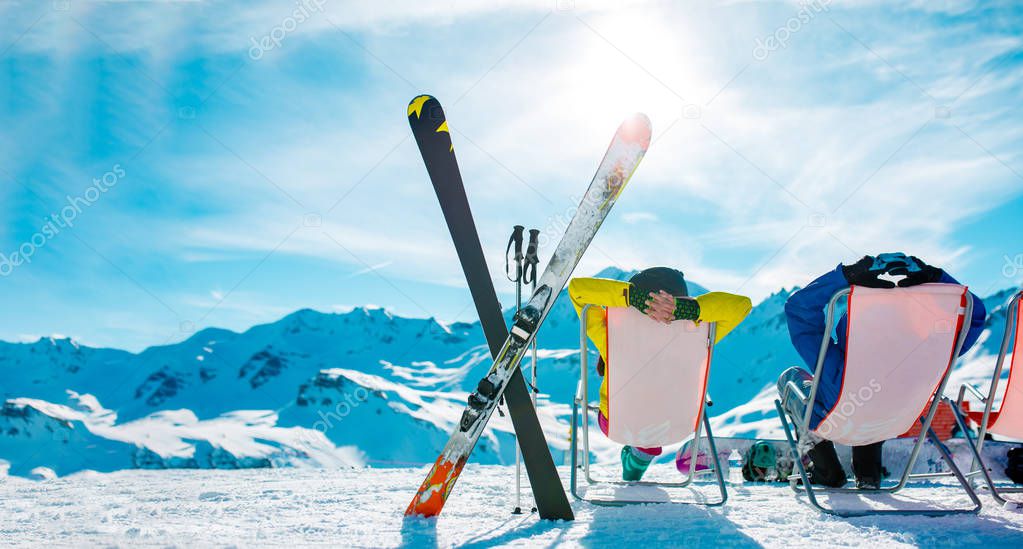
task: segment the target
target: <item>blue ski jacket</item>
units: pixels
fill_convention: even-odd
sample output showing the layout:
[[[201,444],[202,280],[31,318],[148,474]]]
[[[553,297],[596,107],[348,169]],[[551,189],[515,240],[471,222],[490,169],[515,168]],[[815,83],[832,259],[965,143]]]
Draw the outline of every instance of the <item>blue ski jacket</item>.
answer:
[[[786,302],[785,311],[790,337],[795,348],[811,372],[815,369],[825,329],[825,308],[835,293],[851,285],[844,276],[841,263],[836,269],[816,279],[806,287],[794,293]],[[817,394],[813,406],[810,428],[815,430],[838,401],[844,375],[847,325],[847,315],[843,313],[826,353]],[[965,353],[975,344],[981,333],[986,316],[986,309],[982,300],[971,292],[974,306],[969,330],[960,354]],[[944,272],[938,283],[959,284],[953,277]]]

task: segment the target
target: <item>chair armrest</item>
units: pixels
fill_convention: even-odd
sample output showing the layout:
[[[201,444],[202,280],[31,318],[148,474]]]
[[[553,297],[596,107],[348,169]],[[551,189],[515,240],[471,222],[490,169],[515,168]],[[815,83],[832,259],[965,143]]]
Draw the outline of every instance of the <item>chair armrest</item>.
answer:
[[[969,384],[965,383],[961,385],[957,401],[957,405],[961,410],[964,399],[966,390],[970,392],[983,403],[987,403],[987,397],[984,395],[977,389]]]
[[[793,381],[789,381],[786,385],[784,394],[782,396],[782,401],[783,403],[787,402],[788,397],[790,393],[793,393],[799,400],[805,404],[809,399],[799,386]]]

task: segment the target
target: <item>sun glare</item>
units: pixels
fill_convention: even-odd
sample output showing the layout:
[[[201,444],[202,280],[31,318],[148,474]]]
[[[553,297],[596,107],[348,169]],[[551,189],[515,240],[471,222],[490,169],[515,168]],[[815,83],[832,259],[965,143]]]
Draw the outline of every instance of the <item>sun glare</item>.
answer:
[[[579,58],[573,61],[568,79],[571,94],[577,97],[576,108],[598,118],[618,119],[634,111],[646,112],[654,121],[655,129],[662,119],[667,123],[680,117],[687,105],[699,103],[701,94],[695,92],[701,89],[705,80],[690,62],[687,31],[678,28],[668,29],[664,22],[648,14],[617,15],[581,19],[576,45]]]

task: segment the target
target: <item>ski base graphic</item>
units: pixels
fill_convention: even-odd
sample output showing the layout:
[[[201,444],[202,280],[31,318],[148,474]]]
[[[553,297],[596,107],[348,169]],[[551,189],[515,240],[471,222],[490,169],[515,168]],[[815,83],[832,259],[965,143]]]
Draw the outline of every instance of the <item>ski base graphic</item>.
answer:
[[[426,479],[421,486],[416,497],[406,510],[405,515],[414,515],[435,516],[439,514],[466,462],[466,458],[457,463],[454,463],[441,456],[434,465]]]

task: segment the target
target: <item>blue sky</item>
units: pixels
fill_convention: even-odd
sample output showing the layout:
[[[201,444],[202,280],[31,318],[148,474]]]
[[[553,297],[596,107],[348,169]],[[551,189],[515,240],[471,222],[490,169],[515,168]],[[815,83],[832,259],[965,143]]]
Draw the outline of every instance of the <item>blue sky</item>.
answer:
[[[306,306],[326,311],[373,303],[407,315],[470,320],[474,310],[404,114],[408,99],[424,91],[445,104],[457,153],[497,285],[511,305],[510,285],[500,279],[506,235],[514,223],[540,228],[556,242],[558,219],[581,195],[618,122],[630,112],[645,111],[652,120],[656,141],[577,272],[587,275],[611,264],[627,269],[659,264],[674,265],[708,288],[747,293],[757,300],[867,253],[904,250],[945,268],[983,295],[1023,280],[1023,164],[1020,125],[1023,10],[1009,3],[915,2],[896,9],[879,2],[732,2],[722,3],[538,1],[412,2],[95,3],[72,1],[4,3],[0,76],[0,254],[31,251],[30,262],[0,268],[0,339],[14,341],[61,333],[91,344],[135,349],[185,339],[193,329],[214,325],[240,330]],[[61,212],[73,213],[73,226],[45,228]]]

